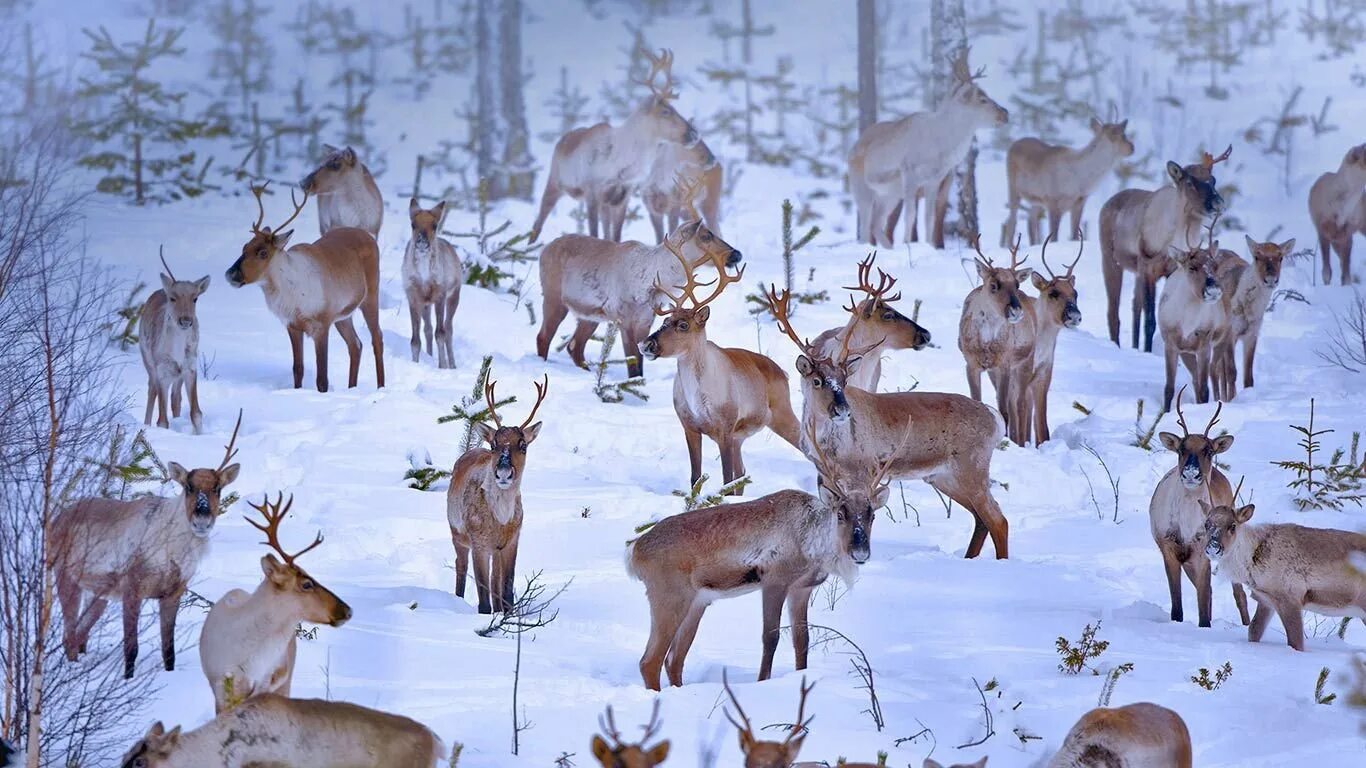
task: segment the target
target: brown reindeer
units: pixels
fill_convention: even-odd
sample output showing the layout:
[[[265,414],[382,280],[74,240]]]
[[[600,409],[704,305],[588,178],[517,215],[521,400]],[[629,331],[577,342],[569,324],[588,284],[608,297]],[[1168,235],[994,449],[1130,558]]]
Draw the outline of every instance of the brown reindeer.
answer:
[[[1170,410],[1179,358],[1192,377],[1197,403],[1208,403],[1212,392],[1217,394],[1223,390],[1224,365],[1216,365],[1216,350],[1225,343],[1231,326],[1216,273],[1219,248],[1213,237],[1214,222],[1210,224],[1210,245],[1172,251],[1166,280],[1158,309],[1158,321],[1164,344],[1165,366],[1164,409]]]
[[[642,350],[647,359],[674,358],[679,362],[673,389],[673,403],[687,442],[690,465],[690,486],[701,479],[702,436],[710,438],[720,449],[724,482],[728,484],[746,474],[742,453],[743,442],[766,426],[797,448],[799,424],[790,402],[787,374],[768,357],[745,349],[721,347],[707,339],[706,327],[711,314],[710,303],[720,296],[726,286],[742,280],[744,268],[732,276],[721,270],[716,280],[709,284],[698,283],[695,266],[678,250],[672,250],[686,275],[675,296],[662,285],[656,287],[671,300],[671,307],[654,311],[664,319],[659,329],[647,337]],[[704,285],[715,285],[708,296],[699,296],[696,291]]]
[[[560,138],[554,149],[538,214],[529,236],[531,243],[538,239],[546,220],[563,193],[585,203],[590,237],[598,237],[601,225],[603,238],[620,242],[627,200],[647,177],[659,145],[670,142],[690,147],[700,140],[697,131],[671,104],[677,96],[672,76],[673,53],[664,49],[658,56],[642,50],[651,65],[647,78],[635,82],[648,86],[652,93],[620,126],[614,127],[606,122],[571,130]],[[661,84],[656,82],[661,74],[665,78]]]
[[[1366,535],[1334,529],[1311,528],[1293,524],[1248,525],[1254,511],[1253,504],[1234,509],[1230,501],[1211,506],[1202,499],[1204,555],[1217,566],[1219,573],[1237,584],[1248,584],[1258,605],[1248,630],[1249,642],[1260,642],[1274,610],[1282,622],[1288,645],[1299,651],[1304,651],[1303,610],[1336,617],[1354,617],[1366,622],[1366,578],[1360,569],[1360,559],[1366,555]]]
[[[537,398],[529,415],[520,426],[504,426],[496,411],[495,380],[485,386],[485,395],[492,426],[483,421],[476,425],[480,437],[490,448],[473,448],[462,455],[453,466],[447,500],[447,516],[456,555],[455,595],[464,597],[467,571],[472,554],[479,612],[483,614],[508,611],[513,601],[515,568],[523,515],[520,487],[529,446],[539,434],[542,422],[532,423],[548,389],[548,375],[542,383],[536,383]]]
[[[208,538],[219,515],[221,490],[237,478],[241,465],[231,462],[236,455],[235,442],[241,422],[241,413],[219,467],[187,470],[176,462],[167,462],[168,477],[182,489],[182,496],[170,498],[140,498],[127,501],[102,498],[80,498],[58,513],[48,529],[47,565],[53,572],[64,624],[63,645],[67,659],[74,662],[85,650],[89,635],[113,598],[122,600],[124,676],[131,679],[138,653],[138,623],[143,600],[156,600],[159,605],[162,658],[166,671],[175,669],[175,623],[180,601],[208,548]],[[82,594],[89,592],[91,598],[82,611]]]
[[[142,307],[139,317],[139,348],[148,378],[147,402],[144,423],[151,424],[154,404],[158,411],[157,427],[168,428],[167,407],[169,399],[171,416],[180,417],[183,387],[188,398],[193,432],[198,435],[202,429],[202,417],[197,390],[199,327],[196,310],[197,301],[209,285],[211,278],[207,275],[195,281],[178,281],[162,256],[161,262],[166,271],[161,274],[162,288],[152,293]]]
[[[1155,488],[1150,504],[1150,520],[1152,536],[1162,555],[1171,599],[1171,621],[1183,622],[1181,574],[1183,570],[1196,589],[1199,627],[1210,627],[1212,618],[1212,595],[1210,562],[1199,542],[1205,521],[1198,503],[1210,498],[1215,505],[1228,504],[1235,497],[1226,476],[1218,469],[1214,457],[1227,451],[1235,441],[1233,435],[1209,436],[1223,408],[1221,402],[1203,433],[1189,433],[1181,406],[1182,387],[1176,398],[1177,421],[1184,433],[1179,436],[1170,432],[1158,433],[1162,444],[1177,455],[1177,464],[1163,476]],[[1233,585],[1234,597],[1243,625],[1249,622],[1245,593],[1240,583]]]
[[[627,744],[616,727],[611,706],[607,706],[605,719],[600,716],[599,721],[603,734],[594,736],[591,742],[592,754],[603,768],[652,768],[663,764],[669,753],[670,741],[663,740],[648,748],[644,745],[656,736],[660,727],[658,716],[661,702],[656,698],[649,723],[643,729],[643,736],[633,744]]]
[[[793,764],[791,768],[829,768],[829,766],[836,765],[842,768],[885,768],[885,763],[860,762],[856,763],[848,762],[841,758],[836,763],[825,762],[802,762]],[[988,758],[984,757],[972,763],[955,763],[947,768],[985,768]],[[925,758],[921,768],[946,768],[942,763],[930,758]]]
[[[834,573],[849,587],[856,580],[857,568],[871,556],[870,539],[875,510],[887,503],[887,467],[905,445],[904,439],[881,464],[869,467],[865,486],[845,479],[858,476],[832,464],[818,450],[813,458],[820,472],[817,497],[797,490],[784,490],[754,500],[692,510],[663,519],[627,546],[627,573],[645,584],[651,619],[650,638],[639,665],[646,688],[659,690],[661,666],[666,666],[671,686],[682,686],[684,662],[706,608],[715,600],[739,596],[759,589],[762,595],[763,653],[758,680],[769,679],[779,637],[779,621],[784,602],[788,607],[797,671],[806,668],[809,645],[807,614],[811,592]]]
[[[585,367],[584,348],[599,322],[615,322],[620,328],[630,377],[644,375],[639,345],[650,332],[656,308],[666,300],[657,283],[675,284],[683,279],[682,267],[673,252],[680,252],[693,267],[710,262],[720,271],[739,264],[743,254],[710,231],[700,220],[688,221],[669,235],[664,244],[649,246],[633,241],[618,243],[580,235],[564,235],[549,243],[541,253],[539,265],[543,297],[542,325],[537,337],[537,354],[546,360],[559,325],[572,312],[579,321],[566,349],[576,366]]]
[[[1086,201],[1099,183],[1122,159],[1135,153],[1134,145],[1125,133],[1128,121],[1104,123],[1093,117],[1089,123],[1094,138],[1080,149],[1050,144],[1033,137],[1022,138],[1012,143],[1007,153],[1008,204],[1009,212],[1002,231],[1001,247],[1007,247],[1014,239],[1021,200],[1030,203],[1027,226],[1030,246],[1040,243],[1041,219],[1046,211],[1049,218],[1049,239],[1058,240],[1064,211],[1071,213],[1071,240],[1081,238],[1081,218]]]
[[[306,548],[292,554],[285,550],[278,539],[278,528],[292,506],[293,496],[285,503],[282,492],[273,504],[266,496],[260,504],[249,504],[265,519],[263,523],[248,518],[248,522],[266,535],[264,543],[280,556],[280,560],[270,553],[260,558],[264,578],[254,592],[236,589],[227,592],[210,610],[201,629],[199,648],[202,669],[214,695],[216,713],[220,714],[259,694],[273,693],[289,697],[297,648],[297,631],[302,621],[339,628],[353,615],[350,607],[296,564],[296,559],[323,543],[321,532]]]
[[[1114,708],[1101,707],[1090,710],[1070,729],[1061,747],[1048,764],[1048,768],[1192,768],[1192,748],[1190,734],[1184,721],[1176,712],[1153,703],[1141,702]]]
[[[1033,345],[1032,364],[1027,370],[1021,417],[1021,425],[1026,442],[1032,437],[1036,446],[1047,442],[1051,436],[1048,425],[1047,398],[1052,379],[1057,337],[1062,328],[1076,328],[1080,323],[1082,318],[1078,303],[1078,294],[1073,270],[1081,258],[1084,247],[1084,236],[1076,257],[1062,275],[1055,274],[1046,262],[1046,250],[1052,235],[1045,238],[1040,260],[1048,273],[1047,279],[1036,270],[1031,275],[1032,282],[1039,295],[1038,299],[1022,294],[1021,299],[1027,314],[1033,314],[1035,321],[1035,341]]]
[[[433,329],[435,333],[438,368],[454,369],[453,336],[452,321],[459,303],[464,277],[463,264],[454,246],[439,235],[446,210],[445,200],[431,209],[423,209],[414,197],[410,202],[409,212],[412,235],[406,250],[402,267],[402,277],[408,301],[412,332],[410,347],[413,361],[418,363],[421,353],[421,335],[425,330],[426,348],[428,355],[433,354]]]
[[[330,768],[433,768],[448,755],[445,745],[430,729],[409,718],[344,702],[292,698],[264,693],[196,729],[184,733],[177,727],[168,732],[157,722],[119,761],[120,768],[259,768],[263,766],[326,766]]]
[[[848,385],[870,392],[878,391],[881,369],[880,350],[914,349],[919,350],[929,345],[931,338],[930,332],[891,306],[901,298],[901,292],[888,296],[897,281],[880,268],[878,284],[874,286],[871,281],[871,272],[876,256],[874,252],[858,265],[858,286],[845,286],[846,290],[862,292],[867,297],[857,303],[851,295],[850,305],[843,308],[851,315],[844,326],[827,330],[815,338],[813,345],[827,356],[833,356],[842,348],[864,348],[868,357],[849,378]]]
[[[997,409],[1005,419],[1009,437],[1016,444],[1025,445],[1029,431],[1029,410],[1026,406],[1026,389],[1032,376],[1036,338],[1036,316],[1024,305],[1022,285],[1032,274],[1031,268],[1021,268],[1025,260],[1018,257],[1020,242],[1018,238],[1010,249],[1011,263],[1009,267],[998,267],[980,250],[980,238],[974,238],[973,243],[978,255],[975,261],[982,283],[967,293],[960,318],[958,345],[965,359],[969,391],[974,400],[981,401],[981,373],[986,371],[996,391]]]
[[[362,346],[352,321],[352,313],[359,307],[368,328],[375,359],[377,387],[384,387],[383,338],[379,322],[379,251],[374,237],[359,229],[346,226],[329,230],[315,243],[288,246],[294,230],[280,231],[297,217],[309,199],[293,200],[295,210],[285,222],[273,229],[261,226],[265,216],[262,198],[266,186],[252,188],[258,204],[259,217],[252,227],[253,237],[243,246],[241,255],[226,272],[227,279],[235,288],[254,283],[261,285],[268,308],[285,324],[292,348],[294,389],[303,386],[303,339],[306,334],[314,340],[317,391],[328,391],[328,329],[334,325],[349,349],[348,387],[356,387]]]
[[[1345,286],[1352,282],[1350,270],[1352,239],[1357,232],[1366,232],[1366,143],[1349,149],[1336,172],[1323,173],[1310,189],[1309,210],[1319,238],[1319,249],[1322,262],[1322,277],[1325,285],[1331,284],[1332,274],[1330,247],[1336,250],[1340,263],[1340,283]]]
[[[781,741],[768,741],[759,739],[733,690],[729,686],[725,670],[723,670],[723,688],[728,695],[735,711],[733,716],[728,708],[724,711],[727,718],[738,731],[740,748],[745,756],[744,768],[790,768],[797,758],[814,716],[804,717],[806,699],[816,683],[808,685],[804,676],[801,683],[797,717],[789,727],[787,736]]]
[[[943,248],[943,218],[948,202],[942,182],[967,153],[976,129],[1006,124],[1009,112],[985,94],[976,81],[984,75],[982,69],[973,74],[968,65],[968,48],[963,48],[952,60],[953,89],[933,112],[918,112],[896,120],[875,123],[864,130],[850,152],[848,173],[857,211],[857,239],[872,245],[891,246],[897,217],[904,213],[904,239],[909,243],[916,216],[918,194],[931,188],[939,190],[934,204],[932,241],[936,248]]]
[[[966,550],[966,558],[977,557],[990,534],[998,559],[1008,558],[1008,524],[990,490],[990,462],[1004,432],[1004,423],[996,412],[979,402],[958,394],[922,392],[869,393],[847,385],[848,376],[857,369],[862,351],[845,349],[833,357],[826,356],[792,330],[789,311],[790,295],[771,286],[767,295],[781,330],[798,346],[797,368],[802,378],[804,452],[811,458],[822,450],[845,472],[858,473],[883,460],[891,446],[896,445],[903,425],[912,424],[911,438],[904,451],[893,451],[888,476],[893,479],[921,479],[971,512],[975,529]]]
[[[1296,240],[1292,239],[1279,244],[1272,242],[1259,243],[1248,236],[1246,240],[1252,264],[1230,251],[1221,251],[1215,274],[1219,280],[1229,327],[1215,353],[1215,366],[1221,366],[1222,391],[1215,393],[1221,400],[1229,401],[1235,398],[1237,390],[1237,366],[1235,360],[1235,347],[1240,340],[1243,345],[1243,387],[1250,388],[1254,385],[1253,366],[1257,344],[1265,313],[1279,284],[1283,260],[1292,253]]]
[[[1107,295],[1107,320],[1111,341],[1119,345],[1119,305],[1125,271],[1135,273],[1135,288],[1132,309],[1132,347],[1138,349],[1141,327],[1144,351],[1150,352],[1157,325],[1156,313],[1157,283],[1168,271],[1168,253],[1171,246],[1189,243],[1192,232],[1198,232],[1204,219],[1224,211],[1225,203],[1218,190],[1213,166],[1228,159],[1232,149],[1231,144],[1219,157],[1203,152],[1201,162],[1183,167],[1171,161],[1165,166],[1173,185],[1157,190],[1124,189],[1113,196],[1102,207],[1100,215],[1100,240],[1103,272]]]
[[[662,243],[667,233],[675,230],[685,221],[700,219],[715,235],[720,236],[719,206],[723,188],[724,168],[703,140],[689,146],[668,142],[659,145],[647,178],[641,188],[641,196],[655,231],[657,243]],[[677,181],[680,177],[698,179],[696,199],[684,198],[686,188],[681,189]]]
[[[323,158],[319,166],[300,181],[299,186],[305,195],[317,199],[321,235],[339,228],[356,228],[364,230],[376,239],[382,224],[383,204],[380,190],[369,171],[351,147],[341,149],[325,144]]]

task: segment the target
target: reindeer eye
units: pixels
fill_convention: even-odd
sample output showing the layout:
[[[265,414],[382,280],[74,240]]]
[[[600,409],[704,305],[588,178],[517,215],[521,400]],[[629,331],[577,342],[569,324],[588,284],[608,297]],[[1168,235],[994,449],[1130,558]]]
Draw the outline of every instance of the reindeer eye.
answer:
[[[1055,299],[1059,297],[1059,295],[1058,291],[1054,290],[1055,291],[1050,291],[1049,296],[1050,298],[1054,298]]]
[[[678,331],[683,332],[687,332],[689,329],[689,324],[685,321],[681,321],[677,323],[677,327]]]
[[[895,312],[890,310],[883,313],[882,318],[883,320],[890,321],[895,319]]]
[[[994,292],[1000,290],[1001,284],[997,281],[993,281],[990,286],[990,290]]]
[[[813,386],[818,389],[823,386],[823,382],[821,378],[817,377],[812,379]]]
[[[268,254],[266,249],[261,249],[257,251],[258,258],[263,259],[267,258]]]

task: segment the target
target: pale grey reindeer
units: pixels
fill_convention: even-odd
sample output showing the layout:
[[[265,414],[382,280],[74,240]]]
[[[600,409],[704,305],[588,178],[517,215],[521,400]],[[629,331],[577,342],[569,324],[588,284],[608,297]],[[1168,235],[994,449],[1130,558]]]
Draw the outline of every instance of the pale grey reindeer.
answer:
[[[383,217],[383,205],[381,193],[370,172],[351,147],[339,148],[325,144],[323,158],[317,168],[302,179],[299,185],[305,195],[316,197],[321,235],[337,228],[350,227],[363,229],[377,239]]]
[[[1131,156],[1136,149],[1126,134],[1127,121],[1104,123],[1093,117],[1089,124],[1094,137],[1081,149],[1050,144],[1033,137],[1021,138],[1012,144],[1007,153],[1008,200],[1009,213],[1003,228],[1001,246],[1006,247],[1014,240],[1019,208],[1022,200],[1031,204],[1027,215],[1029,243],[1034,246],[1040,242],[1041,220],[1046,212],[1049,217],[1049,238],[1057,241],[1064,212],[1069,212],[1072,224],[1071,239],[1081,238],[1081,218],[1086,201],[1103,178],[1123,158]]]
[[[1222,291],[1229,329],[1215,352],[1215,366],[1219,368],[1218,377],[1222,384],[1218,397],[1225,401],[1233,400],[1237,390],[1237,365],[1235,361],[1235,347],[1240,340],[1243,345],[1243,386],[1250,389],[1254,384],[1254,359],[1263,321],[1279,283],[1283,260],[1292,254],[1296,240],[1292,239],[1278,244],[1270,241],[1260,243],[1247,236],[1246,241],[1252,259],[1250,263],[1231,251],[1221,251],[1216,272]]]
[[[202,414],[198,398],[197,377],[199,330],[196,308],[198,299],[208,287],[211,278],[207,275],[195,281],[181,281],[176,279],[162,256],[162,264],[166,271],[160,275],[162,288],[152,293],[142,307],[139,319],[139,348],[148,379],[145,424],[151,424],[154,404],[158,411],[157,427],[169,428],[167,413],[168,398],[172,417],[179,418],[181,410],[183,388],[189,401],[190,415],[194,433],[199,434],[202,429]]]
[[[1366,233],[1366,143],[1350,148],[1342,160],[1338,171],[1323,173],[1311,187],[1309,198],[1309,210],[1319,238],[1319,249],[1322,262],[1322,277],[1325,285],[1332,284],[1331,249],[1337,252],[1340,262],[1339,282],[1345,286],[1352,282],[1350,267],[1353,238],[1357,232]]]
[[[453,245],[439,235],[446,210],[445,200],[430,209],[423,209],[415,198],[410,200],[409,213],[412,235],[404,255],[402,275],[412,326],[411,349],[413,362],[418,362],[421,354],[421,336],[425,334],[427,354],[433,354],[433,330],[435,334],[438,367],[444,369],[454,368],[452,321],[459,303],[464,277],[463,264]]]
[[[138,651],[139,613],[144,599],[159,601],[163,665],[168,672],[175,668],[175,622],[181,599],[208,549],[208,538],[220,513],[221,491],[237,478],[241,466],[233,462],[241,412],[219,467],[187,470],[175,461],[167,464],[169,478],[181,488],[181,496],[139,498],[127,501],[103,498],[80,498],[59,512],[48,526],[47,565],[53,572],[64,624],[63,644],[67,659],[74,662],[85,649],[90,634],[112,599],[122,599],[124,677],[132,678]],[[90,593],[90,599],[82,611],[82,593]]]

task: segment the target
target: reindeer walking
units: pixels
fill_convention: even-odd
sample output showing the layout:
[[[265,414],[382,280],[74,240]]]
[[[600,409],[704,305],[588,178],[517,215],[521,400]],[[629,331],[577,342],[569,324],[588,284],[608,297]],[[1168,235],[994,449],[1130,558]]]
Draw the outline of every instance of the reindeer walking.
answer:
[[[426,349],[429,355],[433,353],[433,331],[435,331],[438,368],[454,369],[453,336],[452,322],[459,303],[461,288],[464,283],[464,266],[453,245],[439,235],[446,210],[445,200],[431,209],[423,209],[414,197],[410,201],[409,212],[412,235],[406,250],[402,267],[402,276],[412,325],[411,352],[413,361],[418,363],[421,353],[421,337],[425,331]]]
[[[262,227],[265,215],[262,199],[266,186],[252,188],[258,204],[259,217],[252,227],[253,237],[243,246],[241,255],[225,273],[230,284],[237,288],[254,283],[261,286],[268,307],[286,326],[292,348],[294,389],[303,386],[303,338],[306,334],[314,340],[317,390],[325,393],[329,388],[327,367],[329,327],[334,325],[349,349],[348,387],[356,387],[362,346],[352,321],[352,314],[359,307],[369,331],[375,359],[377,387],[384,387],[383,338],[379,322],[379,251],[374,237],[365,231],[350,227],[331,228],[315,243],[289,246],[294,230],[280,231],[295,219],[307,203],[307,193],[300,202],[290,193],[295,210],[284,223],[274,228]]]
[[[1046,261],[1046,250],[1051,236],[1044,240],[1041,261],[1048,274],[1046,279],[1037,270],[1032,273],[1031,280],[1039,295],[1038,299],[1022,294],[1021,300],[1027,313],[1033,314],[1035,321],[1035,340],[1033,346],[1032,363],[1026,372],[1021,418],[1021,424],[1026,442],[1032,437],[1036,446],[1047,442],[1051,436],[1048,424],[1047,398],[1052,382],[1057,336],[1062,328],[1075,328],[1080,324],[1082,317],[1078,305],[1078,294],[1073,270],[1081,258],[1084,247],[1084,236],[1076,258],[1061,275],[1055,274]]]
[[[864,348],[867,358],[849,378],[847,385],[869,392],[877,392],[881,373],[881,350],[913,349],[918,351],[930,344],[931,333],[890,305],[901,298],[901,292],[888,296],[897,281],[878,267],[879,282],[875,287],[871,281],[871,272],[876,256],[874,252],[858,265],[858,286],[845,286],[846,290],[862,292],[866,298],[856,302],[851,295],[850,306],[843,308],[851,315],[843,327],[828,330],[817,336],[812,345],[828,356],[836,355],[840,348]]]
[[[627,200],[648,175],[658,147],[666,142],[691,147],[700,140],[697,131],[671,104],[677,96],[672,75],[673,53],[664,49],[657,55],[642,50],[651,65],[646,79],[637,82],[648,87],[652,94],[619,126],[615,127],[606,122],[571,130],[559,139],[553,152],[539,211],[528,238],[532,243],[538,239],[547,218],[563,193],[586,204],[589,235],[620,242]],[[656,82],[662,74],[663,83]]]
[[[742,280],[744,268],[732,276],[721,269],[709,295],[699,297],[697,290],[707,284],[699,282],[695,273],[700,264],[691,263],[667,240],[664,247],[669,248],[683,269],[684,283],[676,287],[676,296],[660,283],[655,287],[672,302],[667,309],[655,308],[655,313],[664,319],[659,329],[646,338],[643,348],[646,358],[672,357],[679,362],[673,390],[673,405],[684,431],[690,462],[690,486],[701,480],[702,436],[710,438],[720,449],[724,482],[728,484],[746,474],[742,451],[743,442],[766,426],[797,448],[799,424],[791,405],[787,374],[765,355],[742,349],[720,347],[707,339],[706,327],[711,315],[710,304],[718,298],[727,286]]]
[[[1004,416],[1010,440],[1022,446],[1028,441],[1029,410],[1026,406],[1027,387],[1032,377],[1036,339],[1036,316],[1027,310],[1021,285],[1032,275],[1032,268],[1021,268],[1026,259],[1019,259],[1020,242],[1018,238],[1010,249],[1011,263],[1009,267],[999,267],[980,250],[980,238],[974,238],[973,245],[978,254],[975,261],[982,283],[969,292],[964,302],[960,319],[958,344],[966,362],[966,372],[970,394],[974,400],[981,401],[981,373],[986,371],[996,392],[997,410]]]
[[[1006,247],[1015,240],[1019,208],[1022,200],[1031,204],[1027,216],[1027,228],[1030,246],[1040,243],[1041,221],[1046,212],[1049,218],[1049,239],[1058,240],[1064,211],[1071,214],[1071,239],[1076,240],[1082,237],[1082,215],[1086,201],[1104,177],[1123,159],[1132,155],[1136,149],[1126,133],[1128,121],[1103,123],[1094,117],[1089,123],[1093,136],[1090,142],[1080,149],[1051,144],[1034,137],[1022,138],[1011,144],[1006,155],[1008,187],[1008,214],[1002,230],[1001,246]]]
[[[144,423],[151,424],[154,404],[158,412],[157,427],[168,428],[167,407],[168,399],[172,417],[180,418],[183,388],[189,401],[190,415],[194,433],[199,435],[203,427],[197,387],[199,327],[196,310],[197,301],[209,285],[211,278],[207,275],[195,281],[178,281],[162,256],[164,271],[161,275],[162,288],[152,293],[141,308],[139,319],[139,348],[148,379],[147,399]]]
[[[248,518],[248,522],[266,535],[265,544],[275,553],[260,558],[264,578],[253,593],[234,588],[211,607],[202,627],[199,644],[202,670],[214,695],[216,715],[233,708],[255,696],[270,693],[289,697],[297,649],[297,629],[302,621],[339,628],[353,615],[349,606],[295,563],[298,558],[322,544],[321,533],[305,548],[292,554],[283,549],[278,536],[280,525],[292,506],[293,496],[285,503],[281,494],[273,504],[266,496],[260,505],[248,502],[263,517],[263,523]]]
[[[372,238],[377,239],[383,216],[383,205],[381,193],[369,170],[359,159],[356,152],[350,147],[342,149],[325,144],[323,158],[320,164],[300,181],[299,186],[305,195],[314,197],[317,201],[320,231],[323,235],[337,228],[358,228],[370,233]]]
[[[208,539],[219,515],[222,490],[237,478],[241,465],[232,462],[236,455],[235,443],[241,423],[240,413],[219,467],[187,470],[175,461],[167,464],[169,478],[181,488],[181,496],[170,498],[140,498],[127,501],[101,498],[81,498],[59,512],[48,529],[47,566],[52,570],[64,624],[63,645],[67,659],[74,662],[85,650],[88,638],[113,598],[122,601],[124,678],[132,678],[138,653],[139,608],[145,600],[156,600],[159,605],[162,659],[167,672],[175,669],[175,623],[180,601],[208,548]],[[82,609],[82,594],[89,593],[91,598]]]

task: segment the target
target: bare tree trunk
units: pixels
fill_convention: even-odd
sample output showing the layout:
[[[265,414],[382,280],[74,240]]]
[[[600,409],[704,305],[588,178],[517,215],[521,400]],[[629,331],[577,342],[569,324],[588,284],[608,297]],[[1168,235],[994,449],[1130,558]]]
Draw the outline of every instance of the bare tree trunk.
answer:
[[[858,57],[858,104],[860,133],[867,128],[877,122],[878,100],[876,77],[878,59],[875,0],[859,0],[857,21]]]
[[[503,188],[495,173],[500,154],[497,150],[503,143],[497,135],[498,123],[502,111],[499,102],[500,91],[496,86],[498,79],[496,69],[498,62],[495,26],[495,0],[476,0],[475,56],[476,60],[475,87],[474,143],[477,175],[486,181],[489,199],[501,198]]]
[[[933,0],[931,4],[931,58],[932,86],[929,93],[927,107],[936,108],[947,96],[951,87],[951,59],[967,46],[966,15],[963,0]],[[951,227],[943,228],[965,238],[978,234],[979,228],[975,173],[975,165],[978,154],[977,143],[975,137],[966,156],[953,173],[953,188],[957,190],[955,209],[958,216]],[[949,199],[955,199],[951,190]]]
[[[55,501],[54,469],[57,461],[58,442],[61,429],[61,418],[58,403],[53,341],[49,307],[43,318],[43,374],[47,400],[48,431],[42,483],[41,519],[37,521],[41,531],[38,536],[39,550],[36,554],[40,563],[46,563],[47,533]],[[42,593],[37,609],[29,703],[26,768],[39,768],[41,735],[45,646],[51,623],[53,591],[51,570],[44,567],[42,571]],[[44,296],[45,305],[50,294]]]
[[[531,169],[532,162],[529,150],[529,133],[527,125],[523,84],[521,35],[522,17],[522,0],[503,0],[500,30],[500,73],[502,116],[507,132],[502,160],[505,177],[504,183],[506,196],[529,200],[533,198],[534,175]]]

